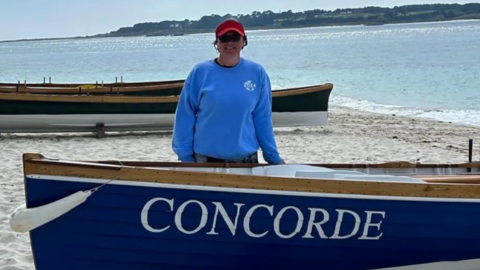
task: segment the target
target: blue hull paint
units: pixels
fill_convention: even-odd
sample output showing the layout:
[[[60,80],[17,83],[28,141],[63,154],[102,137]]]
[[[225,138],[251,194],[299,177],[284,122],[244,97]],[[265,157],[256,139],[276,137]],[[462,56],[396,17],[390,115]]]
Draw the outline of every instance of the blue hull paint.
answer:
[[[103,270],[108,269],[124,270],[175,269],[294,269],[365,270],[442,261],[480,258],[480,217],[477,203],[376,200],[353,198],[305,197],[274,194],[252,194],[237,192],[229,192],[118,185],[112,184],[103,187],[84,203],[61,217],[30,232],[36,270],[71,269]],[[97,187],[99,183],[90,183],[44,180],[26,178],[27,207],[35,207],[54,201],[78,191]],[[186,232],[195,230],[201,223],[201,209],[199,204],[191,203],[181,212],[176,210],[188,200],[196,200],[204,205],[208,213],[202,228],[190,234],[180,232],[175,222],[176,213],[181,213],[181,224]],[[166,231],[156,233],[147,230],[141,221],[142,210],[149,201],[156,198],[173,199],[173,212],[166,201],[158,201],[152,204],[148,212],[148,224],[152,230],[170,226]],[[216,206],[211,202],[220,202],[234,223],[237,212],[236,203],[242,203],[234,237],[220,211],[215,220]],[[322,238],[316,227],[311,227],[311,238],[305,238],[311,214],[309,208],[318,208],[314,222],[323,221],[325,210],[329,218],[320,226],[327,238]],[[243,222],[249,209],[260,204],[273,207],[272,216],[266,208],[258,208],[251,216],[250,231],[258,235],[268,231],[265,236],[256,238],[248,235]],[[279,232],[288,235],[299,225],[299,232],[290,238],[281,238],[274,230],[275,218],[281,209],[289,206],[297,207],[288,209],[279,221]],[[382,236],[377,240],[362,240],[367,216],[365,211],[371,211],[371,225],[367,233],[368,237]],[[358,223],[357,233],[346,239],[332,239],[336,224],[341,224],[339,236],[349,235]],[[348,210],[353,212],[344,212],[343,219],[338,223],[339,214],[338,210]],[[361,222],[356,223],[352,213],[356,213]],[[303,217],[301,221],[295,209],[299,210]]]

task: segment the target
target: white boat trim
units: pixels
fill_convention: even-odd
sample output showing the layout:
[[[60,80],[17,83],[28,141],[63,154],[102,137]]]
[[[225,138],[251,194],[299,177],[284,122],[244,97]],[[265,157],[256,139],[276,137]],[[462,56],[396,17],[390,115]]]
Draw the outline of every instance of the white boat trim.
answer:
[[[114,180],[91,178],[60,176],[37,174],[31,174],[26,176],[33,179],[72,182],[91,183],[114,185],[132,186],[171,189],[180,189],[206,191],[237,193],[247,193],[252,194],[275,195],[310,197],[341,198],[346,199],[384,200],[401,201],[430,202],[466,203],[480,203],[480,199],[460,198],[447,198],[425,197],[388,196],[378,195],[345,194],[305,192],[297,191],[266,190],[242,188],[235,188],[217,187],[188,185],[161,183],[119,180]],[[415,183],[407,183],[411,185]]]
[[[29,133],[60,132],[97,132],[96,125],[103,124],[102,131],[146,131],[159,130],[172,131],[174,122],[174,114],[77,114],[79,115],[72,114],[68,115],[0,115],[0,133]],[[272,119],[275,127],[317,126],[327,125],[328,121],[328,111],[321,111],[319,112],[273,112]]]

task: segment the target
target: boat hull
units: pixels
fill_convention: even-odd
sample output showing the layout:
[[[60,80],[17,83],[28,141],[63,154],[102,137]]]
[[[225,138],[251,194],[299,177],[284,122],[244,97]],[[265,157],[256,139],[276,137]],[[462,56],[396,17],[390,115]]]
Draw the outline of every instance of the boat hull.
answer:
[[[91,195],[86,202],[62,216],[30,232],[31,242],[36,270],[57,269],[121,270],[152,269],[290,269],[369,270],[447,261],[469,260],[480,257],[479,199],[419,198],[356,195],[196,186],[154,183],[155,178],[147,182],[135,181],[112,181]],[[78,191],[92,189],[108,181],[99,179],[59,176],[26,175],[25,185],[27,208],[36,207],[55,201]]]
[[[60,96],[54,95],[4,94],[0,94],[0,115],[17,114],[27,115],[30,114],[110,114],[167,113],[175,113],[178,101],[178,96],[164,97],[140,97],[118,96]],[[328,111],[329,99],[333,86],[326,85],[315,88],[311,87],[304,88],[304,92],[302,88],[296,89],[277,90],[272,93],[272,112],[279,112],[320,111]]]
[[[44,133],[67,132],[97,132],[100,124],[103,131],[111,132],[134,131],[172,131],[174,123],[174,114],[98,114],[36,115],[0,115],[0,133]],[[274,127],[316,126],[322,125],[326,125],[328,121],[328,112],[273,112],[272,117]]]
[[[136,99],[127,100],[129,99],[120,100],[113,102],[95,101],[68,99],[63,100],[0,100],[0,115],[81,115],[94,114],[98,115],[105,114],[174,114],[177,106],[177,101],[173,100],[154,102],[139,101]]]
[[[0,93],[0,133],[27,132],[68,132],[95,131],[98,124],[105,131],[135,131],[172,129],[174,116],[178,102],[178,96],[159,97],[123,96],[95,96],[83,95],[77,96],[55,95],[43,95]],[[325,85],[288,89],[274,91],[272,95],[272,104],[273,122],[275,127],[316,126],[326,125],[328,121],[329,98],[333,87],[332,83]]]

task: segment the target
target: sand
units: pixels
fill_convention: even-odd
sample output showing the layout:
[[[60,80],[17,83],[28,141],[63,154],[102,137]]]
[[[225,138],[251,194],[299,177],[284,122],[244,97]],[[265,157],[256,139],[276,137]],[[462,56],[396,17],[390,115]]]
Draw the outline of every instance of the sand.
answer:
[[[405,161],[427,163],[462,163],[468,161],[468,139],[474,139],[474,160],[479,160],[480,127],[471,127],[431,120],[361,112],[341,107],[331,107],[329,125],[322,127],[281,128],[276,130],[278,146],[282,155],[288,163],[373,163],[391,161]],[[17,206],[24,202],[21,155],[26,152],[37,152],[52,158],[79,159],[112,159],[176,161],[176,157],[171,149],[171,133],[143,132],[124,134],[110,134],[107,138],[97,139],[90,133],[70,134],[0,134],[0,270],[29,270],[34,269],[28,234],[16,234],[10,228],[8,222],[9,216]],[[480,263],[476,262],[472,268],[461,269],[480,269]]]

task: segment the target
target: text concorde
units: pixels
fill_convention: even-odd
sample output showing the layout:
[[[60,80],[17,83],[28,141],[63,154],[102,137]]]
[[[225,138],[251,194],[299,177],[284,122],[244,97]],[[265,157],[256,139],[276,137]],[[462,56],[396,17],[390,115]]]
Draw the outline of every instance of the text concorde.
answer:
[[[228,213],[223,204],[219,202],[210,202],[214,209],[213,211],[209,211],[207,205],[203,202],[196,200],[189,200],[184,202],[175,209],[174,199],[160,198],[153,198],[146,203],[141,212],[141,223],[146,230],[153,233],[161,233],[173,228],[170,224],[162,227],[154,227],[149,224],[149,211],[153,204],[158,203],[164,203],[170,210],[175,213],[173,224],[177,230],[187,235],[200,233],[204,233],[208,235],[220,235],[216,227],[221,217],[227,225],[231,235],[235,237],[238,233],[239,223],[243,225],[243,232],[250,237],[255,238],[264,237],[272,231],[266,229],[261,232],[254,233],[251,229],[251,224],[258,223],[265,223],[264,218],[260,221],[253,217],[254,213],[264,211],[272,218],[271,223],[274,234],[278,237],[285,239],[296,237],[307,239],[321,238],[322,239],[347,239],[355,237],[360,240],[378,240],[382,237],[381,226],[386,214],[384,211],[371,211],[365,210],[360,213],[346,209],[334,209],[337,214],[336,218],[331,218],[331,214],[332,210],[328,211],[323,208],[309,207],[303,210],[295,206],[285,206],[277,209],[274,204],[258,204],[248,207],[243,203],[232,203],[236,208],[235,212]],[[200,218],[194,229],[186,229],[182,223],[182,216],[187,207],[200,211]],[[289,219],[288,222],[294,224],[295,228],[289,232],[282,232],[280,229],[284,215],[289,211],[296,214],[296,219]],[[330,223],[335,224],[334,232],[330,235],[327,235],[322,226]],[[344,222],[347,215],[354,218],[354,222]],[[345,229],[348,225],[347,233],[341,234],[341,229]],[[210,226],[206,227],[210,218],[213,219]]]

